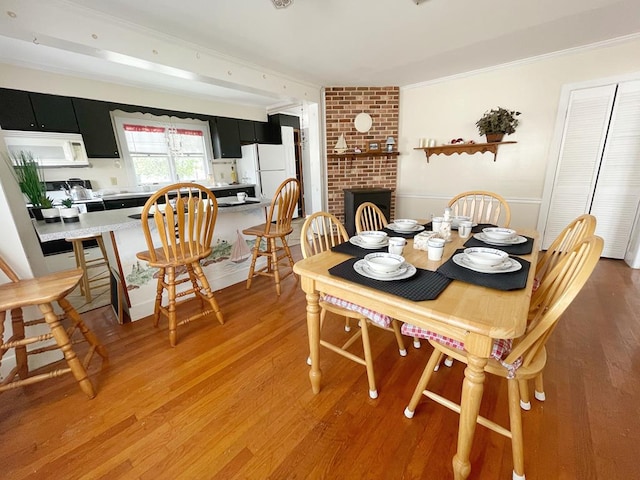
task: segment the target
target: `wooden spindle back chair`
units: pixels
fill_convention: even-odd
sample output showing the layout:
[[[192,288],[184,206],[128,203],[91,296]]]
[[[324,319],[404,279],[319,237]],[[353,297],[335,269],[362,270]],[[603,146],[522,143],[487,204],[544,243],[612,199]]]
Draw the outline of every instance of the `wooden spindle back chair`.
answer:
[[[375,382],[375,376],[368,328],[372,325],[394,333],[401,356],[405,356],[406,352],[398,321],[387,316],[369,310],[364,306],[359,306],[331,296],[321,294],[320,305],[321,309],[320,318],[320,345],[359,364],[365,366],[369,384],[369,394],[371,398],[377,398],[378,394]],[[333,247],[350,239],[345,228],[335,216],[326,212],[317,212],[306,218],[301,231],[301,251],[304,258],[327,251]],[[359,328],[344,344],[340,345],[333,343],[322,337],[322,328],[324,324],[327,311],[346,318],[355,320]],[[357,355],[348,350],[361,337],[363,352],[363,357]]]
[[[487,373],[507,379],[508,393],[510,430],[482,416],[478,416],[478,423],[498,433],[511,438],[514,469],[513,479],[524,479],[524,462],[522,425],[520,403],[520,387],[529,380],[535,378],[543,371],[547,358],[545,344],[554,330],[561,316],[578,294],[590,276],[600,257],[604,243],[601,237],[591,236],[578,244],[558,261],[552,271],[547,274],[532,300],[536,307],[536,316],[529,321],[526,333],[521,337],[514,340],[510,349],[506,349],[499,358],[491,357],[484,368]],[[466,350],[446,346],[434,340],[429,340],[434,350],[426,366],[405,412],[405,416],[412,418],[419,401],[423,395],[450,409],[459,413],[459,405],[426,388],[436,365],[444,354],[468,364]]]
[[[251,287],[252,280],[255,275],[263,275],[275,278],[277,296],[281,294],[280,280],[293,273],[294,262],[286,238],[293,230],[291,225],[300,195],[300,182],[294,178],[289,178],[282,182],[274,195],[268,211],[266,223],[250,227],[243,230],[243,234],[257,237],[255,243],[252,254],[252,259],[247,280],[247,290]],[[282,259],[288,259],[289,270],[284,274],[280,273],[279,264]],[[266,266],[258,270],[255,269],[257,258],[265,256],[267,261]],[[263,238],[265,242],[264,249],[262,243]],[[276,244],[279,239],[281,245]]]
[[[142,227],[148,250],[136,254],[138,258],[159,269],[157,290],[154,308],[154,326],[158,326],[161,313],[168,318],[170,345],[175,346],[177,342],[177,325],[215,313],[220,324],[224,323],[223,316],[200,264],[201,261],[211,254],[211,246],[218,210],[216,198],[210,190],[198,184],[192,183],[177,183],[165,187],[159,190],[148,199],[142,210]],[[200,308],[194,313],[182,317],[178,323],[176,311],[181,304],[190,300],[189,295],[200,299]],[[162,305],[163,290],[167,290],[168,298],[168,305]],[[191,284],[186,289],[178,293],[176,287],[182,284]],[[184,273],[188,275],[180,279],[176,278]]]
[[[360,233],[363,231],[371,231],[380,230],[388,225],[388,221],[380,208],[372,202],[365,202],[358,206],[355,216],[355,221],[356,233]]]
[[[511,218],[511,213],[509,205],[503,197],[495,193],[486,191],[469,191],[458,194],[449,201],[448,206],[452,208],[452,215],[457,216],[469,216],[473,222],[480,224],[491,224],[505,227],[509,226]]]

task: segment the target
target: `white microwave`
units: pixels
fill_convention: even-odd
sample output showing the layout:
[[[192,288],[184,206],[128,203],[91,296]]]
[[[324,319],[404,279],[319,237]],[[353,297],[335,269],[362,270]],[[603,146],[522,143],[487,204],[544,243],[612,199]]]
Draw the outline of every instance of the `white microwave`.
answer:
[[[16,131],[0,131],[7,149],[7,152],[12,159],[18,156],[20,151],[30,152],[35,160],[43,167],[89,167],[89,162],[81,134],[48,133],[44,132]]]

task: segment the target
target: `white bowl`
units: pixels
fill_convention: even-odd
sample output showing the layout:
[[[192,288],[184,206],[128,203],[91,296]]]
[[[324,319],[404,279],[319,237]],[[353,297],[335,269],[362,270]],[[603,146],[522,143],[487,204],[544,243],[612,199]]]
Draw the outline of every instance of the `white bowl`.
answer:
[[[453,216],[452,219],[452,226],[458,226],[460,222],[465,221],[471,221],[471,217],[469,216]]]
[[[503,262],[508,258],[508,254],[501,250],[483,247],[472,247],[464,250],[467,259],[476,265],[491,266],[498,265]]]
[[[363,243],[370,246],[377,245],[382,243],[386,240],[387,236],[387,232],[377,231],[362,231],[358,236]]]
[[[418,223],[416,220],[410,219],[397,219],[393,222],[399,229],[406,230],[410,230],[414,228],[417,224]]]
[[[400,255],[382,252],[365,255],[364,259],[371,270],[377,273],[386,274],[391,273],[399,269],[403,264],[405,260],[403,256]]]
[[[516,235],[516,231],[512,229],[505,228],[499,227],[493,227],[489,228],[483,228],[483,232],[489,239],[502,241],[507,240],[512,238]]]

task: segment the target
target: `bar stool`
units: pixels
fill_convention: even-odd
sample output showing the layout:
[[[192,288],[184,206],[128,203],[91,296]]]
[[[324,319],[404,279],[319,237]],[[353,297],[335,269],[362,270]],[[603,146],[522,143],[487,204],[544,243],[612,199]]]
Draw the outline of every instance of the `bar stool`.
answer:
[[[0,256],[0,270],[8,277],[9,282],[0,285],[0,363],[8,350],[15,349],[15,365],[0,383],[0,392],[52,378],[68,373],[73,375],[84,393],[92,399],[96,394],[86,370],[95,352],[107,360],[106,349],[83,321],[81,317],[65,297],[78,285],[83,274],[80,270],[70,270],[58,272],[41,277],[21,280]],[[60,349],[67,364],[66,368],[55,367],[47,372],[32,375],[29,370],[29,356],[50,351]],[[74,334],[78,331],[89,344],[89,350],[81,363],[73,347],[77,342],[73,340]],[[26,306],[37,306],[44,317],[34,320],[24,321],[22,308]],[[40,324],[46,324],[50,331],[43,334],[25,335],[25,329]],[[5,343],[4,336],[5,319],[7,311],[11,311],[12,335]],[[63,314],[56,314],[53,309],[54,301],[62,308]],[[56,342],[35,348],[38,344],[52,339]],[[67,318],[72,324],[66,329],[62,323]]]
[[[102,235],[91,235],[72,237],[66,238],[66,241],[72,243],[76,264],[83,272],[83,276],[80,285],[81,292],[85,297],[88,303],[92,301],[91,289],[110,285],[109,276],[109,265]],[[101,251],[101,257],[89,260],[86,259],[85,254],[84,241],[96,240]],[[98,274],[92,277],[89,273],[89,269],[94,269],[106,266],[106,271]]]

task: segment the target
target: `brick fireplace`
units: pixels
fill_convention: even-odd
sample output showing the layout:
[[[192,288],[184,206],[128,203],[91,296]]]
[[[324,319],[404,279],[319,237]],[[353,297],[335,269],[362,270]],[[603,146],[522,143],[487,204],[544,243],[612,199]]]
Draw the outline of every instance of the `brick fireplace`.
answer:
[[[370,143],[378,143],[383,151],[387,137],[391,136],[398,143],[399,87],[326,87],[325,92],[326,144],[328,154],[333,154],[335,145],[340,135],[344,135],[349,152],[353,152],[356,146],[365,152]],[[328,211],[337,216],[344,224],[344,189],[363,188],[389,188],[395,192],[397,177],[397,156],[391,157],[372,153],[367,156],[331,158],[327,158]],[[353,121],[360,112],[367,112],[372,118],[372,127],[367,133],[361,133],[356,130]],[[389,220],[393,219],[395,212],[395,194],[392,193]]]

